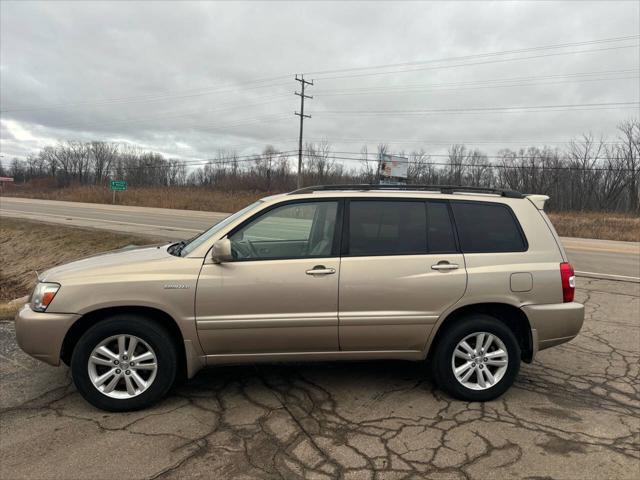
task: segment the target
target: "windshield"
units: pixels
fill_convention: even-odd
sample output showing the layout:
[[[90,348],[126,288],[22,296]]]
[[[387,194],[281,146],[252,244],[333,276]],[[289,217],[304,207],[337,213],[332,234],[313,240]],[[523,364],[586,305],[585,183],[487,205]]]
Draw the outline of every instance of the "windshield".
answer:
[[[195,237],[187,241],[187,243],[180,249],[179,256],[185,256],[204,243],[222,229],[233,222],[240,217],[254,209],[264,202],[260,200],[231,215]]]

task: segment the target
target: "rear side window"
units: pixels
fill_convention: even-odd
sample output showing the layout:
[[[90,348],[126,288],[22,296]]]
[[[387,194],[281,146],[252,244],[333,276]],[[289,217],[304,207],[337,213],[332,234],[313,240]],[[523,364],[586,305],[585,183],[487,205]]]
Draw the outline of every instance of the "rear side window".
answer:
[[[392,255],[425,254],[427,249],[426,206],[425,202],[395,201],[356,201],[349,202],[348,251],[350,255]]]
[[[457,252],[454,232],[447,204],[442,202],[428,202],[428,248],[430,253],[453,253]]]
[[[461,247],[464,253],[520,252],[527,250],[527,245],[523,235],[514,215],[508,207],[503,205],[475,202],[451,202]]]

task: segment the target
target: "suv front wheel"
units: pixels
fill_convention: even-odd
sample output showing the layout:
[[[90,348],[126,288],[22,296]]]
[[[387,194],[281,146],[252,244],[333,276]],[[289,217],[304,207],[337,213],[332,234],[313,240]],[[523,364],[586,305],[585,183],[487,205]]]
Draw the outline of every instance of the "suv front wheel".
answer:
[[[122,314],[101,321],[89,329],[79,340],[74,349],[71,362],[71,370],[74,383],[81,394],[88,402],[101,409],[109,411],[125,411],[141,409],[153,404],[165,395],[173,384],[176,376],[176,350],[167,331],[159,325],[147,318],[136,315]]]
[[[513,383],[520,367],[520,349],[518,343],[511,330],[500,321],[488,315],[476,314],[464,318],[445,330],[438,340],[432,360],[433,376],[440,387],[455,398],[468,401],[486,401],[494,399],[503,394]]]

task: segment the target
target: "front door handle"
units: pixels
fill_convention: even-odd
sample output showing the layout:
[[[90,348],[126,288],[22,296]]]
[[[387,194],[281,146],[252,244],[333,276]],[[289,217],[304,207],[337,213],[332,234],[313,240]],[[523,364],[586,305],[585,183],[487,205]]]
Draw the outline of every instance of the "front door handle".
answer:
[[[311,276],[320,275],[326,275],[335,274],[336,272],[335,268],[328,268],[323,265],[316,265],[311,269],[304,272],[308,275],[313,275]]]
[[[445,271],[458,269],[460,265],[443,261],[431,266],[431,270]]]

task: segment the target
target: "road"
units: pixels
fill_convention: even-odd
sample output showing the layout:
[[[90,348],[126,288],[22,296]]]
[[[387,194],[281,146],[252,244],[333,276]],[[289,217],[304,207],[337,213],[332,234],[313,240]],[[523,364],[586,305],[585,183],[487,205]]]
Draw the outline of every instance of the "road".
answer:
[[[191,237],[227,216],[227,213],[206,212],[123,206],[0,197],[0,216],[9,216],[27,218],[55,223],[112,230],[172,239],[182,239]],[[570,238],[562,238],[570,260],[577,271],[598,276],[609,276],[613,279],[633,279],[640,281],[640,243]]]
[[[98,411],[83,401],[71,383],[67,367],[53,368],[24,355],[15,344],[13,322],[0,322],[0,478],[5,479],[153,479],[210,478],[221,479],[402,479],[499,480],[516,478],[593,480],[608,479],[636,479],[640,462],[640,370],[640,284],[584,278],[575,296],[587,306],[584,329],[573,342],[540,352],[533,364],[523,365],[515,384],[501,399],[483,404],[453,401],[438,390],[425,375],[423,364],[404,362],[370,362],[227,366],[204,370],[155,407],[139,412],[116,414]]]

